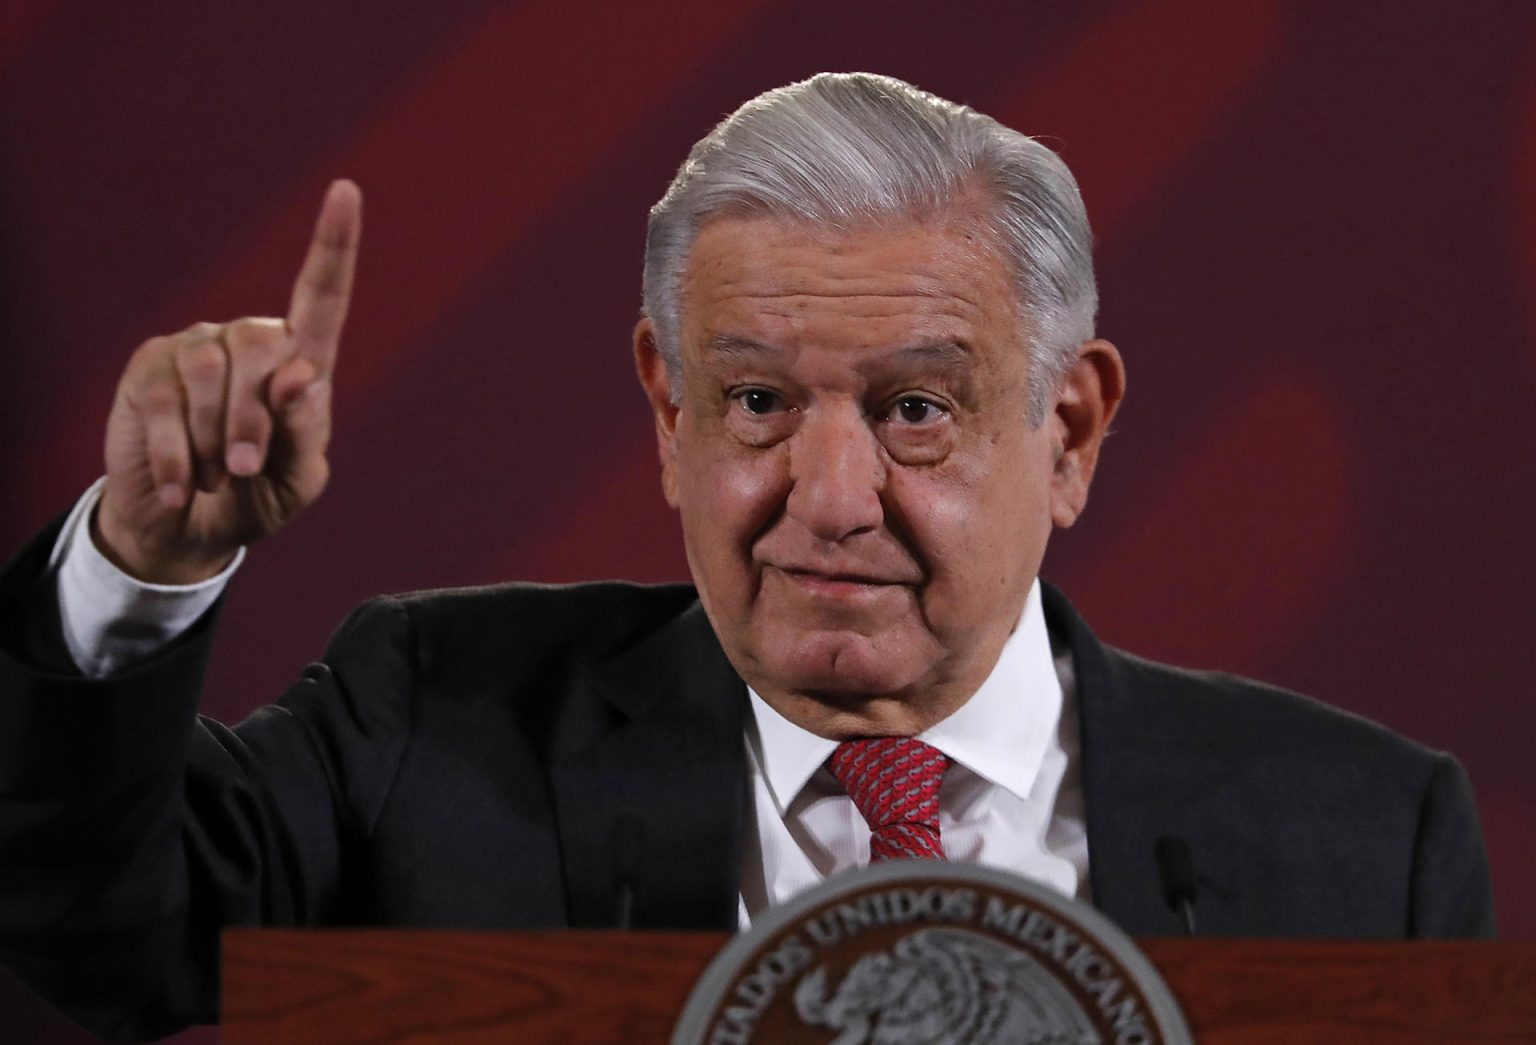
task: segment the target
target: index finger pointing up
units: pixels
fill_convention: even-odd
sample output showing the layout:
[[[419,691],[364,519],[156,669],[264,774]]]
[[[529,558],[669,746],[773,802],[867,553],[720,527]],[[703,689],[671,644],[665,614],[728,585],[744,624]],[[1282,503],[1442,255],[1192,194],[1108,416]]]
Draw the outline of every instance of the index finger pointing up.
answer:
[[[343,179],[330,184],[318,216],[311,244],[294,286],[287,321],[298,355],[313,362],[321,377],[330,375],[348,308],[361,230],[361,193],[356,183]]]

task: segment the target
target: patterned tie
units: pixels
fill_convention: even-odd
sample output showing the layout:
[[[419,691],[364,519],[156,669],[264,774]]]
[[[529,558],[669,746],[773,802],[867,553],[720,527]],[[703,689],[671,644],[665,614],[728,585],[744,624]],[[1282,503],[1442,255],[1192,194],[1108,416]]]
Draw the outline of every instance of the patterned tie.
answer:
[[[875,738],[841,742],[827,763],[835,777],[842,783],[872,831],[870,863],[903,858],[946,859],[940,838],[938,793],[949,759],[934,747],[913,738]]]

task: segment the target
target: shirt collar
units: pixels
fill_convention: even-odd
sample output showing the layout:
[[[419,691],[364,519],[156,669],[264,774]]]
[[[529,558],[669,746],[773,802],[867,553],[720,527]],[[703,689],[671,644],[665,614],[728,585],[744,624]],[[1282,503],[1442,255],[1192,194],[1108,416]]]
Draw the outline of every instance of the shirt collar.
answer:
[[[756,727],[755,752],[775,805],[781,817],[787,816],[790,804],[816,772],[834,752],[838,742],[818,736],[787,720],[763,700],[752,688],[747,687]]]
[[[1039,580],[1034,581],[1019,623],[1005,643],[996,665],[982,685],[958,710],[918,736],[973,772],[1022,799],[1028,798],[1049,743],[1058,730],[1062,706],[1062,688],[1054,666],[1042,606]],[[749,687],[755,734],[752,746],[779,814],[786,815],[790,804],[836,748],[837,742],[810,733],[781,716]]]

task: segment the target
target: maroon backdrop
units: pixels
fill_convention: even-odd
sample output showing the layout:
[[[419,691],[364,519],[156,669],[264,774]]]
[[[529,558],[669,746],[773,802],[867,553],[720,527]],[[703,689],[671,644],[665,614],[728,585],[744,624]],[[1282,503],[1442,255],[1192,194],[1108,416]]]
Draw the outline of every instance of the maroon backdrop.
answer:
[[[232,720],[277,694],[353,603],[376,592],[512,578],[685,577],[677,528],[660,497],[649,424],[626,357],[637,308],[644,215],[690,144],[727,110],[760,90],[826,69],[880,70],[973,105],[1058,146],[1080,177],[1098,238],[1103,333],[1124,350],[1131,392],[1085,522],[1055,540],[1046,567],[1107,639],[1154,657],[1258,675],[1357,711],[1464,759],[1478,790],[1506,937],[1536,937],[1536,706],[1532,703],[1536,348],[1536,3],[1129,0],[944,5],[918,0],[683,0],[673,3],[454,0],[366,5],[329,0],[213,5],[174,0],[125,4],[9,1],[0,12],[0,442],[0,546],[10,550],[69,503],[100,470],[99,438],[117,371],[138,341],[201,320],[280,311],[325,182],[351,175],[367,193],[367,228],[353,320],[340,362],[334,484],[323,502],[289,533],[254,552],[231,593],[205,711]],[[0,1038],[26,1042],[88,1041],[0,978]]]

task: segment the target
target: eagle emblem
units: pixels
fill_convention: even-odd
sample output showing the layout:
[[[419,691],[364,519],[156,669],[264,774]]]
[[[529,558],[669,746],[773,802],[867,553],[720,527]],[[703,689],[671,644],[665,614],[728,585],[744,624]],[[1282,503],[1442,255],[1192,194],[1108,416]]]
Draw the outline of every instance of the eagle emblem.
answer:
[[[818,967],[802,977],[794,992],[795,1009],[805,1023],[839,1032],[831,1045],[1099,1045],[1101,1039],[1076,997],[1032,957],[977,932],[955,928],[926,928],[903,937],[887,952],[869,953],[858,959],[829,996],[827,968]]]

